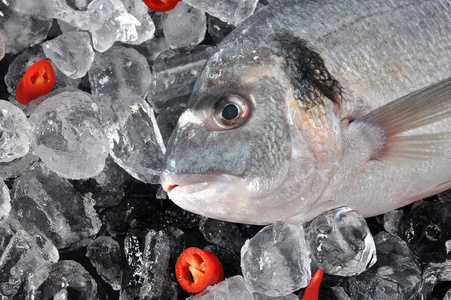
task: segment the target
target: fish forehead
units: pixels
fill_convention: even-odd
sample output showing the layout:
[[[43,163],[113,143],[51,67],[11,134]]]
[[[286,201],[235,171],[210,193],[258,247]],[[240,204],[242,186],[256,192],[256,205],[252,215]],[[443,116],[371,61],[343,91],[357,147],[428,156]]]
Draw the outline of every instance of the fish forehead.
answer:
[[[239,87],[246,83],[253,78],[271,75],[276,69],[281,67],[284,63],[283,59],[278,56],[277,49],[272,47],[257,45],[249,45],[245,47],[234,46],[222,48],[212,56],[207,63],[201,78],[201,82],[205,81],[205,85],[209,87],[220,85],[226,85],[230,87]]]

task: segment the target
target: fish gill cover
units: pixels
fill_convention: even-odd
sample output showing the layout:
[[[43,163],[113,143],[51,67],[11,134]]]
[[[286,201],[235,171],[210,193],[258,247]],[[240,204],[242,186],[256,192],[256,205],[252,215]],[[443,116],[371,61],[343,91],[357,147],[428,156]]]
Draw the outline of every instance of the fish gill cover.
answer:
[[[226,222],[205,217],[183,210],[170,201],[159,183],[159,178],[169,138],[179,116],[186,108],[189,97],[207,59],[226,36],[247,18],[273,1],[233,0],[189,0],[181,2],[173,10],[163,13],[151,11],[141,0],[47,0],[43,1],[9,0],[0,2],[0,219],[0,295],[6,299],[182,299],[192,296],[178,285],[175,275],[176,258],[188,247],[197,246],[215,254],[223,264],[225,280],[191,299],[300,299],[312,275],[319,267],[325,272],[318,299],[449,299],[451,295],[451,193],[443,192],[409,206],[364,220],[354,209],[338,208],[324,213],[302,225],[293,225],[280,221],[266,227]],[[28,106],[20,104],[15,97],[18,84],[31,65],[40,60],[51,60],[56,75],[52,92],[32,101]]]

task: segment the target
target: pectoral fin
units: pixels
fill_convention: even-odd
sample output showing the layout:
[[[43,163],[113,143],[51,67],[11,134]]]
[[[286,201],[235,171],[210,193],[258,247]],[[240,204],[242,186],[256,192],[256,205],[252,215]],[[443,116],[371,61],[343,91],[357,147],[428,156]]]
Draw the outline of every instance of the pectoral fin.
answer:
[[[447,118],[451,117],[451,78],[437,84],[405,96],[373,111],[355,121],[369,124],[380,128],[383,133],[382,147],[380,147],[381,141],[376,141],[380,148],[373,155],[372,159],[388,162],[396,162],[407,159],[419,159],[423,160],[441,156],[451,156],[451,128],[442,128],[439,133],[435,133],[418,135],[400,135],[410,130],[440,121]]]

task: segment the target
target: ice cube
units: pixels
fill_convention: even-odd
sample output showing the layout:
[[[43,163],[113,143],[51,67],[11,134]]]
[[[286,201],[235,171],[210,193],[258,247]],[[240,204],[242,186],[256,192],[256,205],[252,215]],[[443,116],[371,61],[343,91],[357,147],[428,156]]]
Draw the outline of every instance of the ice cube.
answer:
[[[347,276],[358,274],[366,270],[376,262],[375,248],[373,238],[364,218],[354,210],[352,210],[346,207],[342,207],[326,212],[309,222],[305,225],[306,239],[312,254],[312,258],[316,263],[324,272],[332,275]]]
[[[207,22],[208,26],[207,27],[208,33],[214,44],[220,43],[234,28],[235,30],[235,26],[226,23],[217,18],[210,15],[207,15]]]
[[[213,286],[208,287],[201,293],[187,299],[194,300],[249,300],[254,299],[251,292],[248,288],[242,276],[239,275],[229,278],[228,278]]]
[[[27,118],[23,111],[9,102],[4,100],[0,100],[0,162],[3,163],[12,161],[15,159],[25,156],[29,151],[33,136],[31,135],[32,130]]]
[[[240,266],[240,253],[233,252],[227,249],[221,247],[217,245],[209,245],[203,248],[203,249],[212,253],[219,259],[221,263],[224,267],[224,277],[226,278],[231,277],[242,274]]]
[[[296,295],[292,293],[284,296],[274,297],[273,297],[258,293],[253,293],[253,299],[256,300],[297,300],[299,299]]]
[[[0,176],[0,221],[3,221],[9,214],[11,207],[10,191]]]
[[[35,154],[39,156],[48,168],[65,178],[76,179],[88,178],[97,175],[103,170],[109,150],[109,144],[101,128],[97,106],[92,100],[91,95],[79,90],[77,91],[58,91],[44,100],[30,116],[30,121],[33,125],[36,142]]]
[[[142,98],[135,96],[130,96],[127,103],[115,103],[116,107],[114,109],[117,114],[118,120],[110,125],[105,131],[110,142],[111,150],[111,155],[115,162],[123,168],[130,174],[137,179],[147,183],[159,184],[159,174],[161,170],[165,149],[161,135],[158,128],[153,110]]]
[[[38,234],[34,235],[30,235],[24,230],[20,226],[16,220],[9,218],[0,223],[0,294],[3,299],[16,299],[14,296],[23,286],[33,272],[40,266],[46,266],[58,261],[59,257],[58,251],[52,243],[44,236]]]
[[[193,48],[164,51],[155,61],[152,69],[154,76],[147,99],[154,109],[158,112],[162,112],[169,107],[182,104],[186,104],[196,81],[207,59],[211,56],[214,51],[214,47],[201,45]]]
[[[111,285],[114,290],[120,290],[121,285],[122,271],[122,265],[121,250],[118,242],[113,239],[112,237],[103,236],[94,240],[94,242],[87,247],[87,251],[86,255],[90,260],[92,265],[96,268],[97,272],[107,283]]]
[[[112,100],[125,101],[121,99],[127,97],[131,94],[143,97],[147,93],[152,80],[150,68],[144,56],[134,49],[119,46],[115,46],[103,53],[96,53],[94,62],[88,73],[93,95],[98,96],[111,98]]]
[[[78,8],[75,1],[69,0],[51,0],[53,6],[56,12],[56,18],[65,22],[73,26],[85,31],[89,29],[89,16],[86,5],[78,5]]]
[[[0,178],[6,179],[11,178],[15,178],[26,172],[35,164],[39,161],[39,157],[31,153],[29,153],[23,157],[7,163],[0,163]]]
[[[56,17],[56,11],[54,8],[51,0],[32,1],[26,0],[8,0],[11,9],[23,15],[40,19],[44,20],[48,19],[52,19]]]
[[[383,215],[384,225],[384,229],[388,232],[396,235],[400,235],[400,229],[401,225],[404,215],[404,213],[402,209],[397,209],[399,210],[394,210],[387,213]]]
[[[398,237],[385,232],[381,232],[374,237],[377,253],[377,262],[367,271],[357,276],[350,277],[348,280],[348,291],[352,299],[413,299],[420,283],[421,279],[421,270],[419,264],[417,263],[414,255],[405,242]]]
[[[126,195],[131,185],[132,177],[126,171],[116,164],[112,158],[109,155],[106,160],[105,168],[97,175],[89,179],[73,182],[73,184],[78,193],[94,199],[96,207],[107,207],[119,204]]]
[[[83,32],[70,32],[60,35],[54,39],[43,43],[43,50],[45,54],[52,62],[58,68],[67,76],[74,79],[80,78],[84,76],[92,65],[94,58],[94,52],[91,46],[89,33]]]
[[[0,4],[0,15],[1,19],[0,26],[0,40],[5,43],[5,49],[6,53],[11,53],[16,54],[28,47],[41,43],[46,38],[52,24],[52,20],[44,20],[23,15],[12,10],[8,5],[8,1],[2,1]]]
[[[5,43],[0,37],[0,62],[4,57],[6,52],[5,49]]]
[[[132,42],[138,40],[138,33],[136,27],[141,25],[137,18],[128,13],[123,3],[119,0],[94,0],[89,4],[88,9],[90,24],[90,30],[92,34],[92,40],[94,49],[100,52],[103,52],[109,49],[116,41],[127,42]]]
[[[49,266],[44,266],[36,270],[30,279],[28,286],[28,299],[98,299],[97,284],[93,278],[83,266],[72,260],[64,260]]]
[[[300,288],[307,286],[311,276],[309,250],[304,238],[304,229],[300,226],[290,225],[283,221],[279,221],[271,225],[265,227],[252,238],[245,243],[241,250],[241,266],[244,279],[253,291],[261,293],[269,296],[283,296],[291,293]]]
[[[259,0],[184,0],[184,2],[209,14],[220,19],[228,24],[237,25],[252,15],[255,10]]]
[[[233,252],[239,252],[241,248],[246,241],[246,237],[242,235],[242,234],[237,224],[211,219],[204,217],[199,224],[199,229],[207,241],[227,249]]]
[[[438,194],[437,193],[437,197],[439,201],[444,202],[450,203],[451,201],[451,189],[448,190]]]
[[[163,32],[168,41],[171,48],[178,48],[191,46],[200,44],[204,39],[207,27],[205,13],[196,8],[186,4],[183,2],[179,2],[175,8],[167,13],[167,17],[163,22]]]
[[[447,251],[446,250],[446,242],[451,239],[451,202],[443,202],[434,200],[432,201],[417,202],[406,215],[401,227],[402,237],[417,256],[422,263],[437,262],[442,262],[446,260]]]
[[[142,0],[122,0],[123,3],[128,13],[133,16],[138,20],[140,24],[135,25],[137,33],[137,39],[133,40],[125,41],[125,43],[135,45],[140,44],[153,38],[155,31],[155,25],[150,16],[148,12],[148,8]]]
[[[419,299],[431,299],[430,297],[436,285],[443,282],[451,282],[451,260],[447,260],[447,261],[439,263],[429,263],[424,270],[420,287],[419,292],[420,296]]]
[[[81,198],[66,179],[61,178],[54,173],[50,171],[41,163],[33,169],[17,178],[14,182],[11,194],[11,216],[18,219],[23,227],[29,232],[39,234],[44,233],[55,245],[58,249],[71,248],[75,249],[85,246],[91,241],[91,237],[97,233],[101,227],[101,223],[94,208],[94,201],[88,198]]]
[[[186,105],[178,105],[167,108],[160,112],[156,118],[159,129],[163,139],[164,145],[167,146],[170,137],[175,127],[180,116],[185,109],[186,111]],[[189,95],[184,99],[179,100],[186,103],[189,99]]]
[[[127,262],[124,271],[121,294],[121,299],[127,300],[130,299],[178,299],[179,287],[176,283],[171,275],[172,271],[169,264],[170,260],[175,261],[175,250],[180,254],[182,246],[180,237],[183,233],[179,230],[173,230],[170,229],[162,231],[151,230],[146,233],[141,231],[134,231],[129,233],[125,239],[124,244],[124,249]]]
[[[138,45],[132,46],[139,51],[139,52],[145,56],[149,63],[153,62],[157,58],[160,53],[170,49],[169,43],[164,35],[163,30],[163,20],[167,13],[151,11],[149,14],[155,25],[155,30],[153,38],[142,43]]]
[[[161,222],[169,226],[174,226],[178,227],[182,229],[190,229],[198,227],[201,217],[198,215],[182,209],[176,205],[171,201],[166,201],[167,206],[165,207],[163,216]]]

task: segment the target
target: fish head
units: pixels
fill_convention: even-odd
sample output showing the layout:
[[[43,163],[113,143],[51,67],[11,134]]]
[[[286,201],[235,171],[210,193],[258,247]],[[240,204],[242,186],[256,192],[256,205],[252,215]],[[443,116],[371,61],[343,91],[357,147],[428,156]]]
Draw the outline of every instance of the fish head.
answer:
[[[234,222],[257,224],[265,224],[289,217],[299,206],[289,194],[296,193],[308,193],[309,183],[293,184],[293,174],[302,179],[317,171],[316,166],[312,161],[313,155],[309,146],[300,142],[299,134],[293,139],[294,127],[288,107],[295,96],[296,92],[286,71],[286,61],[278,55],[274,48],[263,46],[222,48],[210,58],[196,84],[186,109],[181,115],[169,141],[161,177],[161,182],[170,199],[186,210],[212,218]],[[293,149],[294,141],[297,149]]]

